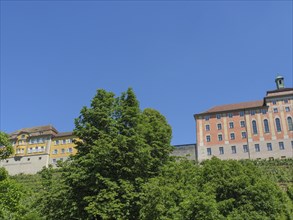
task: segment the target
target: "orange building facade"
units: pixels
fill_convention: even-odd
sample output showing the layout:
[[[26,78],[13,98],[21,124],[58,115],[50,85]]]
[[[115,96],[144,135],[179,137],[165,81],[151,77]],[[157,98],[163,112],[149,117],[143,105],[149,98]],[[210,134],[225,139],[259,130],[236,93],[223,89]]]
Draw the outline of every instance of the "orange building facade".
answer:
[[[288,158],[293,157],[293,88],[284,88],[284,77],[278,76],[275,81],[277,86],[277,90],[268,91],[263,100],[224,105],[214,107],[202,113],[194,115],[196,122],[196,136],[197,142],[196,155],[198,162],[215,156],[221,159],[259,159]]]

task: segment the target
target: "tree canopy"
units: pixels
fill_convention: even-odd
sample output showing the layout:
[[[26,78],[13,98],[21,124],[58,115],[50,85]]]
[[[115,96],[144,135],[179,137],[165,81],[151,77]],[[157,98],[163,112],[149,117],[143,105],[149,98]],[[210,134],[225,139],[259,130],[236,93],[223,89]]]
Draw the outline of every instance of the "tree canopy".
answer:
[[[142,201],[142,208],[140,212],[140,219],[242,219],[291,219],[293,211],[292,203],[284,192],[251,162],[247,161],[243,162],[231,160],[222,161],[216,158],[212,158],[199,165],[193,163],[185,160],[173,162],[164,167],[160,175],[151,179],[144,186]]]
[[[0,131],[0,160],[8,158],[13,152],[13,148],[9,139],[9,138],[8,134],[4,133],[5,132]]]
[[[64,168],[64,183],[68,188],[68,200],[72,209],[71,218],[80,219],[137,219],[140,208],[140,198],[141,186],[150,178],[158,175],[161,166],[170,160],[169,154],[173,150],[170,144],[172,133],[171,128],[164,117],[157,111],[153,109],[146,109],[142,111],[139,107],[139,103],[132,89],[129,89],[119,97],[115,97],[113,93],[102,90],[98,90],[89,107],[83,107],[79,116],[75,121],[75,128],[74,133],[78,139],[76,143],[78,151],[76,155],[72,156],[71,161]]]

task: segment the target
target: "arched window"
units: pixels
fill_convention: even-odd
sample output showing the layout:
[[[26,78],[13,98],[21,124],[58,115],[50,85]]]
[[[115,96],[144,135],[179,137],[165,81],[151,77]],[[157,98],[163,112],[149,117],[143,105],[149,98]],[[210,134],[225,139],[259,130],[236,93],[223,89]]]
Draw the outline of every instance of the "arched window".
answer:
[[[292,118],[290,117],[287,118],[288,127],[289,131],[293,131],[293,125]]]
[[[256,122],[254,119],[252,122],[253,134],[257,134],[258,133],[257,128]]]
[[[264,127],[265,133],[269,133],[270,132],[269,129],[269,124],[267,119],[264,119],[263,123],[264,121]]]
[[[282,128],[281,130],[281,125],[280,120],[281,119],[277,118],[275,120],[277,132],[281,132]]]

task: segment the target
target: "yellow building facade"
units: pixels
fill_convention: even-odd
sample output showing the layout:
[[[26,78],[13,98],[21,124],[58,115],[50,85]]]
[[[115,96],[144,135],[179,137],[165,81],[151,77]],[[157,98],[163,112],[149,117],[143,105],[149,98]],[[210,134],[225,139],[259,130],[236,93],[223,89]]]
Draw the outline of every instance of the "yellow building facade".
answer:
[[[41,126],[29,128],[24,128],[9,134],[12,145],[14,149],[14,154],[8,158],[0,161],[0,167],[5,167],[11,175],[20,174],[18,173],[32,174],[40,171],[44,167],[48,167],[51,163],[51,165],[56,166],[58,161],[64,161],[71,155],[76,153],[74,141],[75,137],[73,136],[72,132],[59,132],[51,125],[47,125],[45,126]]]

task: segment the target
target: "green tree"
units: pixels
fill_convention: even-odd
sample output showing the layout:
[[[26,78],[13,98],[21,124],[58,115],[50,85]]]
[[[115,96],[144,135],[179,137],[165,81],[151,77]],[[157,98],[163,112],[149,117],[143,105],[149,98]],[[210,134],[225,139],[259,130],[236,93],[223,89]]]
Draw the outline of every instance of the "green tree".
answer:
[[[8,135],[5,133],[1,131],[0,132],[0,160],[5,159],[10,156],[13,152],[13,148],[9,139],[9,135]]]
[[[140,215],[140,219],[232,219],[260,219],[292,219],[292,203],[286,194],[281,190],[279,186],[264,174],[250,161],[220,160],[216,158],[212,158],[199,165],[183,160],[177,161],[164,166],[160,175],[152,178],[144,186]]]
[[[178,161],[172,162],[163,167],[162,171],[159,176],[150,179],[144,186],[141,202],[140,219],[164,220],[183,219],[200,219],[204,220],[215,219],[220,219],[220,214],[217,208],[217,204],[215,199],[215,195],[205,188],[205,190],[199,187],[200,167],[189,161],[183,159]]]
[[[213,159],[204,161],[201,168],[200,187],[205,188],[213,189],[220,213],[227,219],[284,219],[292,217],[292,207],[288,197],[286,195],[275,182],[274,182],[250,161],[220,160],[214,157]]]
[[[171,129],[166,120],[160,113],[155,110],[151,109],[140,110],[138,101],[132,89],[129,89],[119,97],[115,97],[113,93],[102,90],[98,90],[89,107],[83,107],[79,116],[75,121],[75,128],[74,133],[79,139],[76,143],[78,152],[68,163],[64,165],[63,171],[64,183],[68,188],[66,199],[70,207],[70,211],[64,219],[137,219],[139,214],[140,206],[140,195],[142,184],[152,177],[158,175],[161,166],[168,162],[170,153],[172,150],[170,143],[172,134]],[[52,206],[57,207],[53,203]]]
[[[21,198],[23,197],[24,193],[24,192],[20,184],[17,183],[9,178],[8,173],[3,167],[0,167],[0,215],[0,219],[12,219],[10,220],[16,219],[20,219],[21,215],[23,212],[24,208],[21,204]]]

